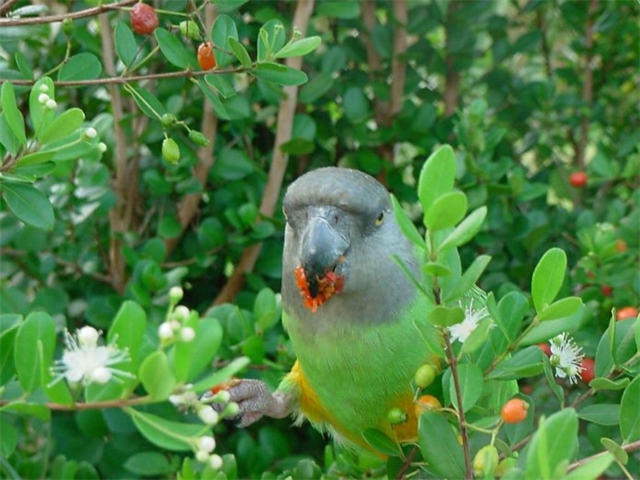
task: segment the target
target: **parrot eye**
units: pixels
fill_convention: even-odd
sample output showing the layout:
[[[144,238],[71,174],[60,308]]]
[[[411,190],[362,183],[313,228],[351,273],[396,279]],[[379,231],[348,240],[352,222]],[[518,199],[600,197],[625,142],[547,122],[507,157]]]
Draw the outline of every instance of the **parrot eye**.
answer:
[[[383,221],[384,221],[385,213],[383,210],[378,216],[375,222],[375,225],[378,226],[382,225]]]

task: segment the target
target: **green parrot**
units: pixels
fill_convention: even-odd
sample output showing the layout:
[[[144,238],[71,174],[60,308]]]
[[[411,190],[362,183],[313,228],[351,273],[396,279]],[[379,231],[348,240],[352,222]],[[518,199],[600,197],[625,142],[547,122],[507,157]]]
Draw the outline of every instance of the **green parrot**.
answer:
[[[413,246],[403,234],[394,216],[389,193],[376,179],[358,170],[330,167],[307,172],[290,185],[284,198],[284,212],[287,220],[284,245],[282,290],[283,322],[298,360],[273,394],[264,382],[248,379],[231,382],[227,388],[232,401],[239,403],[239,426],[247,426],[264,416],[281,418],[294,414],[300,422],[306,418],[317,428],[330,431],[338,441],[368,449],[362,433],[369,428],[379,429],[398,441],[416,439],[417,425],[411,381],[418,367],[433,358],[423,339],[427,314],[432,307],[432,301],[419,292],[393,257],[398,258],[415,278],[420,278],[420,261]],[[390,425],[387,415],[392,408],[401,408],[407,415],[407,421],[397,425]]]

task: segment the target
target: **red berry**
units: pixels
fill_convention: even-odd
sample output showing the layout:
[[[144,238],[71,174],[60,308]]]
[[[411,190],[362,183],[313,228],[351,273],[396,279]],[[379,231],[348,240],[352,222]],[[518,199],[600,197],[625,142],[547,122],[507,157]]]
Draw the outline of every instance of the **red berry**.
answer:
[[[541,343],[537,345],[545,355],[549,356],[551,355],[551,351],[550,346],[548,343]]]
[[[628,247],[626,243],[623,239],[617,239],[615,246],[615,250],[618,252],[622,253],[626,251],[627,251]]]
[[[203,70],[209,70],[215,68],[217,63],[213,49],[213,46],[211,42],[204,42],[198,47],[197,54],[198,62],[200,66]]]
[[[613,292],[613,288],[611,286],[607,285],[602,285],[601,287],[601,291],[605,297],[611,297]]]
[[[513,398],[505,403],[501,410],[501,416],[504,422],[510,424],[514,424],[522,422],[526,418],[529,405],[523,400],[519,398]]]
[[[637,308],[632,306],[628,306],[617,310],[616,314],[616,318],[618,321],[631,318],[635,318],[637,317],[639,312]]]
[[[131,9],[131,24],[133,31],[141,35],[148,35],[152,33],[160,23],[154,8],[144,3],[138,3]]]
[[[588,177],[586,173],[581,171],[577,171],[579,172],[573,172],[570,176],[569,180],[571,185],[577,188],[580,188],[587,184]]]
[[[586,357],[582,359],[581,367],[582,365],[582,370],[580,374],[583,381],[588,384],[592,380],[595,378],[595,363],[594,358]]]

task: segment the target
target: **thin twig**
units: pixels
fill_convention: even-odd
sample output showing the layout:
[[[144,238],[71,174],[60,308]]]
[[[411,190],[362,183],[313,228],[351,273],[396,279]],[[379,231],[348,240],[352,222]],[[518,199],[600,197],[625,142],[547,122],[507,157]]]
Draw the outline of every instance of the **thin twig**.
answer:
[[[445,116],[448,117],[454,114],[458,106],[459,102],[460,75],[454,66],[455,58],[451,51],[451,39],[458,34],[452,27],[456,10],[460,7],[459,0],[451,0],[448,7],[445,31],[445,61],[446,73],[445,80],[444,103]]]
[[[97,15],[106,12],[117,10],[137,2],[139,0],[124,0],[111,4],[105,4],[95,7],[89,8],[75,12],[71,12],[60,14],[39,17],[17,18],[4,18],[0,19],[0,28],[11,26],[23,26],[45,24],[61,22],[68,18],[72,20]]]
[[[0,7],[0,16],[4,16],[7,12],[18,0],[6,0]]]
[[[569,465],[566,472],[570,472],[596,458],[600,457],[604,455],[609,452],[601,452],[579,460]],[[640,440],[637,440],[628,444],[619,446],[627,453],[640,450]]]

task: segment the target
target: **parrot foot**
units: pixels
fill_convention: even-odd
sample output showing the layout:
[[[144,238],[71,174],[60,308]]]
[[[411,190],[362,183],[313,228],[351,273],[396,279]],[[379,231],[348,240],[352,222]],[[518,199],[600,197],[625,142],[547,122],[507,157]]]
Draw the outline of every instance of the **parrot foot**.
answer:
[[[234,402],[238,404],[239,409],[238,414],[230,418],[233,420],[239,420],[238,426],[244,428],[254,423],[264,416],[275,418],[283,418],[292,413],[293,409],[290,404],[288,395],[276,393],[272,393],[267,385],[263,382],[259,380],[247,379],[232,381],[223,389],[229,393],[229,402]],[[223,403],[212,403],[212,408],[220,413],[227,405]],[[209,392],[202,396],[202,401],[214,395]]]

